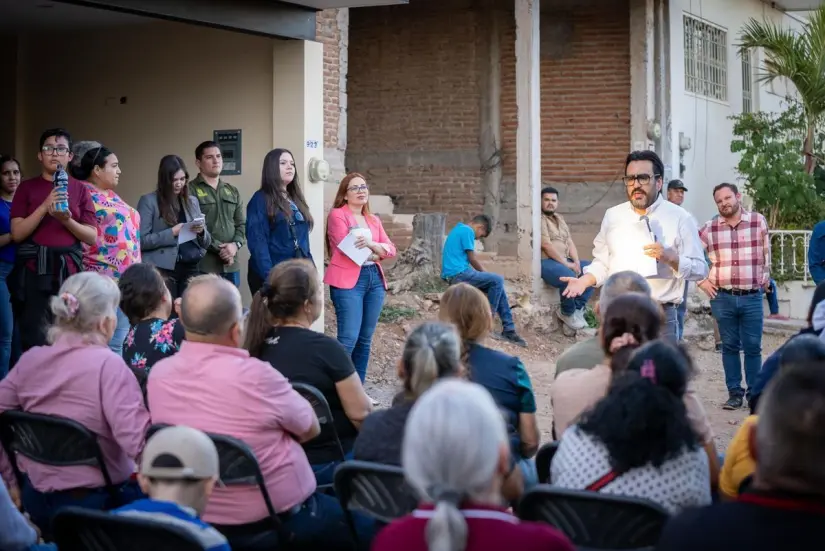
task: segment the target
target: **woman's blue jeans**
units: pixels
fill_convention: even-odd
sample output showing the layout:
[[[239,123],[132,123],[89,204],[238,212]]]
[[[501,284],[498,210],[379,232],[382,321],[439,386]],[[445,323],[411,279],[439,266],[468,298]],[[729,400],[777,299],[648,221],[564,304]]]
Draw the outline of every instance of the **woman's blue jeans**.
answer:
[[[131,326],[127,317],[119,307],[117,310],[117,325],[112,338],[109,343],[109,346],[111,350],[120,356],[122,355],[123,344],[128,334],[128,332]]]
[[[343,289],[330,286],[330,296],[335,309],[337,320],[337,339],[351,356],[355,369],[363,383],[365,379],[368,366],[372,338],[382,309],[385,296],[384,284],[377,265],[362,266],[358,280],[352,289]]]
[[[7,283],[7,279],[14,266],[12,263],[4,262],[0,262],[0,379],[4,378],[15,361],[20,354],[19,337],[13,314],[10,292]]]

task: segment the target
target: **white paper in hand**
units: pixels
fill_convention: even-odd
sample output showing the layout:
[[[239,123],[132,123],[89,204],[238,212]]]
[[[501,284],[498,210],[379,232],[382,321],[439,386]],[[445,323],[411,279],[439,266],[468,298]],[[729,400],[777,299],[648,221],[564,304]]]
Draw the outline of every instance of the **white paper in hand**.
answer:
[[[182,226],[178,235],[178,245],[191,241],[197,238],[197,234],[192,229],[195,224],[191,221],[186,223]]]
[[[373,252],[367,247],[360,249],[356,247],[355,243],[358,237],[355,232],[350,232],[346,237],[339,242],[338,247],[343,253],[359,266],[362,266]]]

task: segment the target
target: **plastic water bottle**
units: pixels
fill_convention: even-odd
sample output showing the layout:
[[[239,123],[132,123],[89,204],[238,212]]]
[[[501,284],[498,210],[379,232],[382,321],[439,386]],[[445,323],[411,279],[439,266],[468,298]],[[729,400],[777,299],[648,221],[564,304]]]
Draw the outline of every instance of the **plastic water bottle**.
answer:
[[[54,187],[67,198],[55,202],[55,210],[59,212],[66,212],[69,210],[68,199],[68,177],[67,173],[62,165],[58,165],[58,167],[54,177]]]

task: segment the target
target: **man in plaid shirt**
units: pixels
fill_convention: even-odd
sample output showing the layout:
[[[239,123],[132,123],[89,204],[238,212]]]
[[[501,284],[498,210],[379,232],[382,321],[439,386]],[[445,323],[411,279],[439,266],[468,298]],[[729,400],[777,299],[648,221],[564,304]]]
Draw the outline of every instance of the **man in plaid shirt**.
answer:
[[[718,324],[722,341],[722,359],[729,398],[722,408],[731,410],[743,407],[742,370],[740,350],[744,351],[744,367],[748,400],[761,364],[761,344],[763,329],[763,294],[770,284],[770,241],[766,219],[761,214],[744,210],[737,186],[725,182],[714,188],[713,195],[720,215],[707,223],[700,229],[700,238],[712,264],[708,278],[700,282],[699,287],[710,297],[712,313]]]

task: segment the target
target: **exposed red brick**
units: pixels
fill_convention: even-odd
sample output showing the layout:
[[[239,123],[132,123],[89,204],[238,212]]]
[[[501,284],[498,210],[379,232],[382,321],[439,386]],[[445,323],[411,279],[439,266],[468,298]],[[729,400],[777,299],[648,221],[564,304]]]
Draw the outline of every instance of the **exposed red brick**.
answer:
[[[318,12],[316,16],[316,39],[324,45],[324,148],[335,148],[338,144],[338,125],[340,114],[339,94],[340,90],[340,67],[339,48],[340,32],[337,22],[338,9],[329,9]]]

